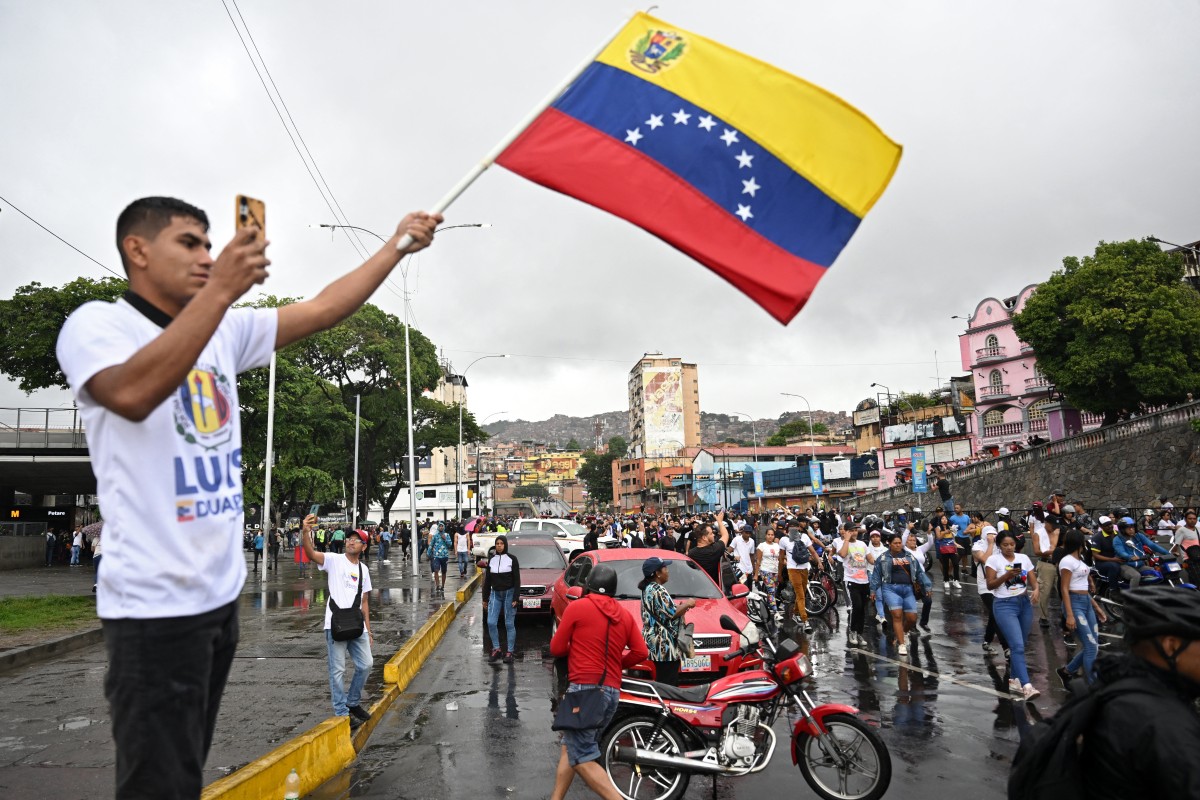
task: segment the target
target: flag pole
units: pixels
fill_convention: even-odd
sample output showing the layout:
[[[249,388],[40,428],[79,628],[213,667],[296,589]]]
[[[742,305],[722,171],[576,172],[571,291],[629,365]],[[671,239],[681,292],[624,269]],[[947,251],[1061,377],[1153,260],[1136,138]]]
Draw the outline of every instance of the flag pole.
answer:
[[[446,210],[463,192],[491,166],[494,162],[533,122],[546,109],[567,89],[608,46],[628,24],[626,20],[573,70],[532,110],[479,162],[428,211],[432,214],[439,214]],[[412,237],[405,233],[398,242],[397,249],[404,249],[413,243]]]

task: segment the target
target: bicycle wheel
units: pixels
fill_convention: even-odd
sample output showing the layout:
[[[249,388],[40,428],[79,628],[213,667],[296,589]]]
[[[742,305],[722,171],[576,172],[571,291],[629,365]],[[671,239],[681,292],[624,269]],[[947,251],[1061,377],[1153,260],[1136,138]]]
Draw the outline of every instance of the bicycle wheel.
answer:
[[[659,726],[656,718],[638,715],[626,718],[613,725],[605,734],[601,743],[602,762],[611,781],[624,800],[675,800],[684,794],[691,776],[681,771],[646,765],[638,765],[614,761],[613,756],[617,747],[646,750],[677,756],[683,754],[685,747],[682,738],[668,725]]]
[[[826,611],[830,604],[830,598],[824,586],[817,580],[810,580],[807,586],[806,601],[806,610],[811,615],[821,615]]]
[[[829,735],[823,737],[813,737],[801,734],[797,737],[796,748],[799,754],[798,766],[806,781],[816,794],[828,800],[877,800],[884,795],[890,783],[891,771],[890,756],[885,744],[876,732],[862,721],[849,714],[832,714],[825,717],[823,722]]]

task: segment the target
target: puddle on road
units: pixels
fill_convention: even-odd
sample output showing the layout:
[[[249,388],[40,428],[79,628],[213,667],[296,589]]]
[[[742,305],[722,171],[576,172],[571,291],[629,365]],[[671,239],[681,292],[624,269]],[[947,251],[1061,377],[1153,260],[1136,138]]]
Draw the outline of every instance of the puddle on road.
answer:
[[[71,718],[58,725],[57,729],[61,731],[76,730],[88,727],[94,724],[100,724],[104,720],[95,720],[84,717]]]

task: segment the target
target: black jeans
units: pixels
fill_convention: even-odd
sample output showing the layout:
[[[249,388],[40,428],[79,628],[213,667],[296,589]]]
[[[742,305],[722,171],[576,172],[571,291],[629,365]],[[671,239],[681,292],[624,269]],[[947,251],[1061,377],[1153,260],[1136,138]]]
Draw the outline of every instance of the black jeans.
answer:
[[[678,682],[681,664],[679,660],[672,661],[654,661],[655,671],[655,681],[673,686],[678,686]]]
[[[1008,649],[1008,644],[1002,631],[996,624],[992,608],[993,608],[994,596],[992,593],[984,593],[980,595],[987,612],[988,617],[984,635],[984,643],[989,644],[998,637],[1002,647]]]
[[[851,582],[846,584],[851,607],[850,630],[861,635],[864,627],[865,610],[870,598],[870,585]]]
[[[116,754],[116,798],[199,798],[203,787],[202,768],[209,752],[222,694],[231,667],[239,632],[236,601],[195,617],[102,620],[109,665],[103,690],[109,703]]]

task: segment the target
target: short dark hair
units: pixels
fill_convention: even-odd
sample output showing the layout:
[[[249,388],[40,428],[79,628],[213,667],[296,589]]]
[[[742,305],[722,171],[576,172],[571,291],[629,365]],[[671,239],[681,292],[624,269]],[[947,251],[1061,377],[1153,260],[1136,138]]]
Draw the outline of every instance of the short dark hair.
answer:
[[[181,200],[168,197],[146,197],[134,201],[122,211],[117,220],[116,239],[118,250],[125,272],[129,275],[129,266],[122,245],[123,239],[130,234],[153,238],[171,223],[171,218],[178,217],[196,219],[207,233],[209,222],[204,211]]]

